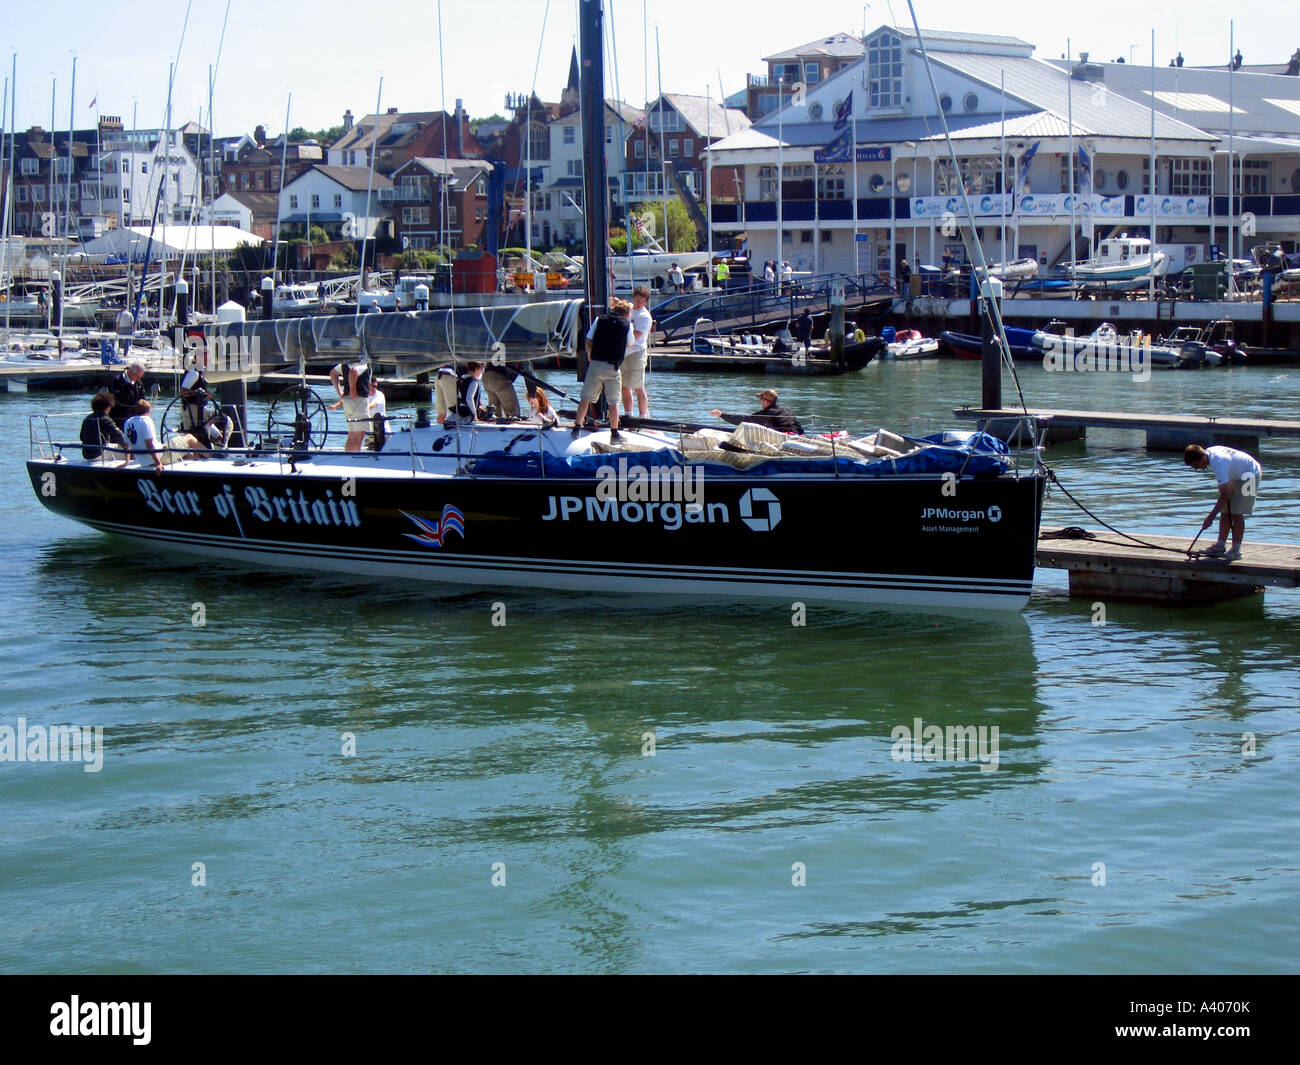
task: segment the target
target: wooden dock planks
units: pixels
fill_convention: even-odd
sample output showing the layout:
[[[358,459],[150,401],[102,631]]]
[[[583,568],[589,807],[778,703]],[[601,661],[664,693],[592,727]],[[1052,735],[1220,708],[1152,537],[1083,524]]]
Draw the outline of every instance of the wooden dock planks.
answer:
[[[1152,547],[1136,544],[1106,530],[1089,530],[1096,539],[1057,539],[1058,528],[1043,528],[1038,542],[1037,563],[1041,568],[1069,570],[1071,595],[1144,602],[1193,604],[1215,602],[1254,594],[1257,588],[1300,588],[1300,545],[1245,541],[1240,560],[1231,562],[1204,556],[1188,560],[1186,553],[1192,538],[1132,534]],[[1209,532],[1197,544],[1198,551],[1210,545]]]

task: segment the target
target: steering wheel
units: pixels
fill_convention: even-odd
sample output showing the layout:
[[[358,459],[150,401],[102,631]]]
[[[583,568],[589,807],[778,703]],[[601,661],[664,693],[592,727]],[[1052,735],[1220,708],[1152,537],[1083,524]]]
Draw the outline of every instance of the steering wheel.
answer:
[[[296,448],[320,449],[324,447],[328,434],[328,411],[325,404],[309,386],[302,384],[292,386],[279,394],[271,404],[268,413],[268,435],[278,442],[290,434]]]

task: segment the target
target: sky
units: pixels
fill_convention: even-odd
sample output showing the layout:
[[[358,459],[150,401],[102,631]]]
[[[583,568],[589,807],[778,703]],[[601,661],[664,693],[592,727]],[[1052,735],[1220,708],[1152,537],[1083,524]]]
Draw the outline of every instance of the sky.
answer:
[[[56,79],[54,126],[68,126],[73,55],[77,56],[75,100],[70,103],[77,128],[92,128],[95,113],[120,116],[129,127],[137,104],[140,126],[158,128],[165,119],[169,62],[179,54],[173,97],[174,124],[208,119],[208,70],[218,64],[213,111],[219,136],[235,135],[263,124],[272,137],[287,126],[320,129],[339,124],[346,108],[358,116],[374,112],[383,77],[381,109],[451,110],[459,96],[473,118],[503,112],[506,93],[535,91],[544,99],[559,99],[577,34],[577,0],[441,0],[441,45],[438,0],[386,0],[372,8],[353,0],[232,0],[218,66],[226,0],[192,0],[182,43],[187,0],[52,0],[0,25],[5,76],[17,56],[16,129],[51,125],[51,78]],[[821,0],[604,0],[616,47],[606,56],[607,95],[638,104],[664,90],[717,96],[744,88],[746,72],[765,73],[762,57],[832,34],[911,22],[906,0],[867,4]],[[1103,0],[1070,7],[1071,21],[1057,4],[977,5],[968,0],[913,0],[921,27],[1019,36],[1035,45],[1040,59],[1088,50],[1094,58],[1150,63],[1150,33],[1155,29],[1157,62],[1163,66],[1180,50],[1189,66],[1227,63],[1230,16],[1246,63],[1284,63],[1300,44],[1300,23],[1274,0],[1240,0],[1230,5]]]

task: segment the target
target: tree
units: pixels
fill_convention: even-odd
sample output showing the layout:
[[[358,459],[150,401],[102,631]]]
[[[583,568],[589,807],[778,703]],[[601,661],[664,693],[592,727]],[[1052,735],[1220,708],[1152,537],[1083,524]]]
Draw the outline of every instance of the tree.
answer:
[[[669,252],[687,252],[696,250],[699,242],[699,235],[687,209],[678,197],[674,196],[667,200],[667,241],[663,234],[665,208],[662,202],[643,203],[635,206],[630,213],[647,219],[647,235],[653,235]],[[628,231],[628,237],[633,247],[645,241],[637,241],[635,227]]]
[[[300,126],[289,131],[287,138],[290,143],[301,143],[307,140],[314,140],[323,145],[328,145],[340,138],[343,134],[344,130],[342,125],[337,125],[326,129],[312,131]]]

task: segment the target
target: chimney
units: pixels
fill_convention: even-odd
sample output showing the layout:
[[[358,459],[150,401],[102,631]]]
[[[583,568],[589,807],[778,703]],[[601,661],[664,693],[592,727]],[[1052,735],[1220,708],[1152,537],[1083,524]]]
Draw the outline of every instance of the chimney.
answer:
[[[464,158],[464,134],[465,115],[463,109],[463,100],[457,97],[456,102],[455,117],[458,143],[457,148],[457,158]]]
[[[353,128],[354,121],[354,117],[349,107],[345,112],[343,116],[343,129],[345,133]]]
[[[396,106],[388,108],[386,113],[389,115],[395,115],[399,114],[399,110]]]

